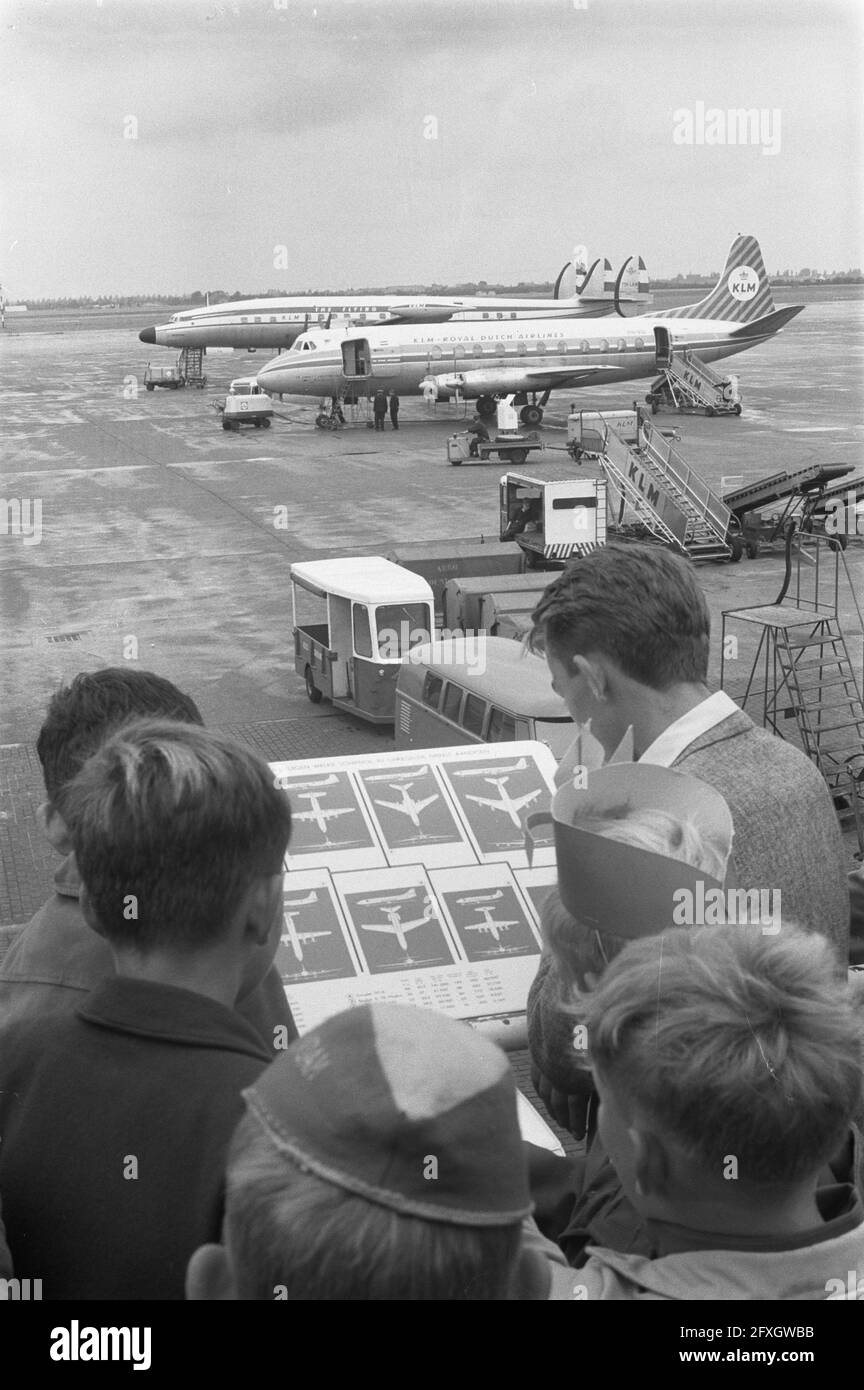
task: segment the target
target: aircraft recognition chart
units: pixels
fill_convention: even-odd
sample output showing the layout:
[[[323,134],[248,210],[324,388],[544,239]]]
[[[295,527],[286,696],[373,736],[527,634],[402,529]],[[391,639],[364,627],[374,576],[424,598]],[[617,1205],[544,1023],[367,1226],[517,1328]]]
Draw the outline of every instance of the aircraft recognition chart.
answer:
[[[556,879],[553,830],[536,834],[532,868],[524,847],[524,819],[530,812],[548,809],[554,789],[555,759],[545,745],[535,742],[509,742],[270,764],[292,803],[292,838],[285,862],[283,931],[276,961],[300,1033],[338,1011],[375,999],[435,1008],[482,1027],[508,1046],[524,1046],[526,1000],[540,954],[539,904]]]

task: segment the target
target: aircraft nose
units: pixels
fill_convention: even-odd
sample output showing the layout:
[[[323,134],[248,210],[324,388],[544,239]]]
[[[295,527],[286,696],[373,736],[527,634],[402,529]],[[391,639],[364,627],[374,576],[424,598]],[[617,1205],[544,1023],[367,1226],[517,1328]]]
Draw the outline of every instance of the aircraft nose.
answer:
[[[149,327],[139,331],[139,340],[143,343],[151,345],[155,344],[155,327]]]

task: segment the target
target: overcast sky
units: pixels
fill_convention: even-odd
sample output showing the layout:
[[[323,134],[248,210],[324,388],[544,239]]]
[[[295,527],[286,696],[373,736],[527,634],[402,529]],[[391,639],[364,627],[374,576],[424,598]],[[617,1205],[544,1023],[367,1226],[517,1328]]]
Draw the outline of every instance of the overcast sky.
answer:
[[[639,250],[655,275],[719,268],[737,231],[758,235],[769,267],[845,269],[863,264],[864,150],[862,123],[864,4],[853,0],[341,0],[0,0],[2,31],[0,280],[9,298],[210,289],[321,288],[482,279],[509,282],[551,279],[579,242],[617,262]],[[705,109],[764,111],[766,140],[754,145],[705,144],[698,103]],[[693,112],[692,144],[675,143],[686,133],[679,112]]]

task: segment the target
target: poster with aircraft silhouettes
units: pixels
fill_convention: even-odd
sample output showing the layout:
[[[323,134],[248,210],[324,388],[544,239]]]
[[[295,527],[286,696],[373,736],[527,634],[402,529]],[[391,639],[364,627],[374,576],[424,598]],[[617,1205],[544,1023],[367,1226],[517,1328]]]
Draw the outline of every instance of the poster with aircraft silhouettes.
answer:
[[[526,1000],[540,952],[539,908],[544,894],[556,879],[552,833],[536,835],[533,865],[529,867],[524,841],[524,819],[532,811],[548,809],[554,790],[555,759],[543,743],[512,742],[273,764],[274,775],[291,800],[293,829],[285,864],[282,936],[276,962],[298,1027],[302,1033],[335,1012],[369,1000],[387,1000],[435,1008],[478,1025],[512,1046],[524,1046]]]

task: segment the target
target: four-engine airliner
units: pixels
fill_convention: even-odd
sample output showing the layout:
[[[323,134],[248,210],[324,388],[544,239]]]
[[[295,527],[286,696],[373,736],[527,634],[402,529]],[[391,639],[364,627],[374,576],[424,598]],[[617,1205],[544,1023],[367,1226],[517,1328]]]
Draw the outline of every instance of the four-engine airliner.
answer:
[[[608,259],[596,259],[574,294],[566,298],[409,295],[326,295],[280,296],[208,305],[176,312],[167,323],[143,329],[138,335],[142,342],[181,349],[197,347],[229,347],[239,349],[287,349],[300,334],[315,327],[335,331],[361,325],[438,323],[463,320],[500,321],[533,317],[568,317],[612,315],[622,305],[643,305],[650,301],[648,273],[641,257],[630,256],[615,277]],[[556,293],[569,266],[564,266],[556,284]]]

